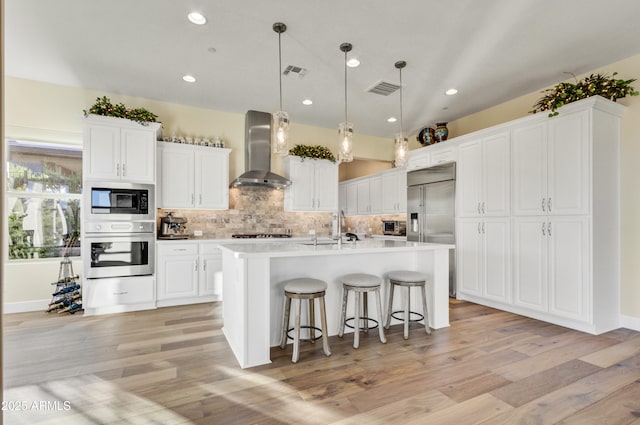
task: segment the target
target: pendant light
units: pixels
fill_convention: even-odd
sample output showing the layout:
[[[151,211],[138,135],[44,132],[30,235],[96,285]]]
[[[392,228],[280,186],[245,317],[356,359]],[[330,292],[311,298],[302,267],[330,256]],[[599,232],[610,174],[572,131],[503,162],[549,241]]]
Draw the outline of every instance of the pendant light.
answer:
[[[352,51],[352,45],[349,43],[343,43],[340,45],[340,49],[344,54],[344,78],[345,76],[344,93],[345,117],[344,122],[340,123],[338,132],[339,134],[339,150],[338,159],[342,162],[351,162],[353,159],[352,145],[353,133],[353,128],[352,124],[348,122],[347,113],[347,52]]]
[[[402,86],[402,70],[406,65],[406,61],[399,61],[395,63],[395,67],[399,70],[400,78],[400,133],[397,134],[394,141],[395,153],[395,166],[399,168],[406,166],[408,159],[408,140],[404,133],[403,124],[403,112],[402,105],[403,101],[402,94],[403,89]]]
[[[278,49],[279,63],[278,67],[279,81],[279,110],[272,115],[272,153],[278,155],[286,155],[288,152],[287,146],[288,142],[289,120],[288,115],[282,108],[282,76],[281,43],[281,34],[287,30],[286,24],[279,22],[273,24],[273,29],[278,35]]]

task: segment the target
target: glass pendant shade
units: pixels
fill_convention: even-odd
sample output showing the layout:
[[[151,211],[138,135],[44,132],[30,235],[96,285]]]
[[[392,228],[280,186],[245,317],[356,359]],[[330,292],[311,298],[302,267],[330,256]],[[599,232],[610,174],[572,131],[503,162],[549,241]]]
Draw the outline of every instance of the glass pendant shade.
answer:
[[[353,127],[351,123],[347,122],[340,123],[338,132],[339,134],[339,150],[338,159],[342,162],[349,162],[353,160],[352,144],[353,134]]]
[[[395,167],[401,168],[407,165],[408,159],[408,140],[403,133],[399,133],[394,139],[395,157]]]
[[[276,111],[272,116],[272,153],[278,155],[286,155],[288,152],[288,143],[289,121],[288,114],[283,111]]]

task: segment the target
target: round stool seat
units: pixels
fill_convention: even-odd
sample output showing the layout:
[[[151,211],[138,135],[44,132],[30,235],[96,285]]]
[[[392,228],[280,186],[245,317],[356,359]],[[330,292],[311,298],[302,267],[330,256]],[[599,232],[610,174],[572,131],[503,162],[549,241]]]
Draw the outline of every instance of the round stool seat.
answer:
[[[382,281],[380,277],[374,275],[362,273],[353,273],[341,277],[340,279],[343,284],[353,287],[371,288],[376,287],[381,285]]]
[[[286,281],[285,280],[284,291],[286,292],[296,294],[311,294],[324,291],[327,289],[327,283],[322,280],[310,278],[296,278]]]
[[[388,273],[388,278],[393,281],[400,283],[420,283],[425,282],[429,278],[424,274],[419,272],[403,270],[401,271],[393,271]]]

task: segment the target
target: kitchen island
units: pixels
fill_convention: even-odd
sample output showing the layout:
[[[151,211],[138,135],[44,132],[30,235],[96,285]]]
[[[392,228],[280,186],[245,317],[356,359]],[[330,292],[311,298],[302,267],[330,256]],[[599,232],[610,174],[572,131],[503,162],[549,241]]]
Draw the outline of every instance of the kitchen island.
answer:
[[[356,242],[344,242],[339,245],[330,241],[319,241],[317,245],[309,241],[297,241],[270,243],[224,243],[220,245],[223,255],[223,312],[224,324],[223,331],[241,367],[245,368],[270,363],[270,347],[279,344],[284,304],[283,281],[299,277],[310,277],[327,281],[326,302],[329,335],[337,335],[341,304],[341,287],[339,276],[349,273],[362,272],[383,276],[391,270],[411,270],[426,273],[430,278],[427,288],[430,326],[436,329],[449,326],[448,302],[449,284],[449,251],[455,245],[383,240],[365,240]],[[412,310],[421,311],[418,296],[412,293]],[[399,293],[395,298],[394,309],[398,311],[402,298]],[[369,308],[369,316],[381,322],[374,308]],[[382,287],[382,297],[386,300],[387,281]],[[350,297],[348,314],[352,315],[353,301]],[[426,337],[423,331],[415,337]],[[393,318],[392,324],[399,322]]]

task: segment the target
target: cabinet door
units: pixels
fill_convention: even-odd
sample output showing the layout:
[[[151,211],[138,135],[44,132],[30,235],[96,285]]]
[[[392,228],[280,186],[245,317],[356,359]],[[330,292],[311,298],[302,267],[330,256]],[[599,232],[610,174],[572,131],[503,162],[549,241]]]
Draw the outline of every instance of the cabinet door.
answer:
[[[481,282],[483,257],[482,230],[482,224],[480,220],[476,219],[458,219],[456,242],[457,268],[457,284],[458,292],[481,296],[482,294],[482,286]]]
[[[358,214],[358,198],[357,183],[353,182],[348,184],[346,189],[347,193],[347,208],[344,214],[352,216]]]
[[[194,194],[194,178],[193,153],[183,149],[179,149],[162,148],[162,152],[159,156],[161,161],[160,168],[159,184],[161,193],[161,208],[192,208],[194,205],[195,192]]]
[[[590,248],[588,226],[589,219],[582,217],[559,217],[548,220],[547,235],[549,243],[549,312],[572,319],[589,321],[590,317],[589,302],[589,297],[591,285],[589,270],[589,256]]]
[[[285,195],[285,201],[286,209],[290,211],[313,211],[315,206],[314,187],[315,184],[314,179],[315,172],[314,167],[310,160],[304,161],[297,158],[289,158],[288,168],[289,174],[288,176],[292,183],[286,190]]]
[[[370,213],[376,213],[378,214],[383,212],[383,181],[381,176],[377,176],[369,179]],[[397,192],[396,195],[397,198]]]
[[[510,157],[509,132],[483,139],[482,144],[482,199],[481,210],[483,215],[488,216],[508,216],[510,213]]]
[[[120,129],[116,127],[93,125],[86,125],[84,129],[83,179],[101,179],[120,180]]]
[[[338,165],[329,161],[324,160],[315,162],[314,191],[316,200],[315,203],[315,209],[318,211],[336,211],[338,208]]]
[[[222,253],[220,252],[217,254],[209,254],[201,256],[201,261],[199,285],[199,295],[206,296],[215,296],[216,300],[222,300]]]
[[[513,248],[514,304],[539,311],[547,311],[547,268],[547,222],[544,217],[519,217],[514,220],[513,235]]]
[[[389,173],[382,176],[382,186],[381,190],[382,196],[382,213],[399,213],[399,198],[400,194],[398,189],[399,185],[398,181],[399,177],[399,173]]]
[[[458,215],[461,217],[476,217],[481,215],[481,200],[482,183],[481,179],[482,173],[482,153],[480,140],[476,140],[459,145],[459,163],[456,169],[457,179],[456,185],[458,193]]]
[[[590,174],[589,147],[588,111],[578,113],[561,115],[550,120],[548,124],[548,189],[547,208],[553,215],[576,215],[587,214],[589,210],[589,178]]]
[[[398,199],[398,213],[407,213],[407,174],[405,170],[400,170],[398,173],[397,185]]]
[[[512,138],[512,150],[513,190],[513,215],[546,215],[546,206],[543,210],[543,201],[546,205],[547,189],[547,128],[546,121],[526,127],[513,130]]]
[[[371,209],[370,196],[370,182],[368,179],[357,181],[357,214],[361,215],[364,214],[369,214]]]
[[[339,210],[343,211],[346,215],[347,213],[347,185],[340,182],[339,187]]]
[[[158,273],[158,289],[157,300],[163,300],[198,296],[199,287],[198,286],[198,255],[185,255],[183,256],[161,257],[158,262],[160,266]]]
[[[488,298],[503,302],[510,302],[511,296],[511,249],[510,218],[485,218],[482,224],[483,248],[483,270],[484,296]]]
[[[226,154],[217,152],[201,152],[199,151],[195,153],[195,172],[194,179],[195,207],[220,210],[224,210],[228,209],[229,190],[228,185],[228,160]]]
[[[149,130],[121,129],[121,176],[123,180],[139,182],[155,183],[155,166],[156,162],[155,149],[156,146],[155,133]]]

